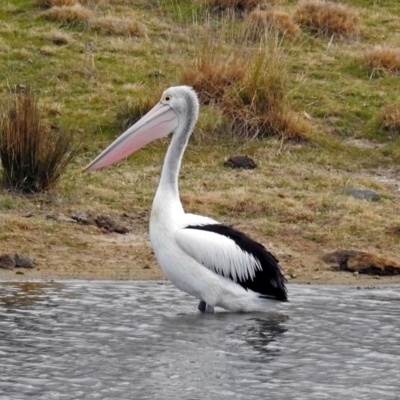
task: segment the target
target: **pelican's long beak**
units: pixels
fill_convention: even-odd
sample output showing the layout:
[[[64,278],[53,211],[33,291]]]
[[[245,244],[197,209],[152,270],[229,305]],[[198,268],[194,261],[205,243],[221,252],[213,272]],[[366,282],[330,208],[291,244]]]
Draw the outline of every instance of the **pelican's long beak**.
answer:
[[[130,155],[152,141],[165,136],[172,132],[177,128],[179,120],[178,116],[169,105],[160,102],[136,123],[120,136],[87,166],[83,170],[83,172],[96,170],[112,164]]]

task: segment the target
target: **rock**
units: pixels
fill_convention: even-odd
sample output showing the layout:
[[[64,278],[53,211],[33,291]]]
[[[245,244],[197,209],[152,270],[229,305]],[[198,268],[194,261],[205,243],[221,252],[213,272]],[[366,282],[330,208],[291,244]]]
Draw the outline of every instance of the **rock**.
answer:
[[[235,156],[228,159],[228,160],[224,162],[224,166],[226,166],[232,168],[253,169],[257,168],[256,167],[256,163],[252,159],[247,156]]]
[[[365,189],[350,188],[346,188],[345,191],[347,194],[351,195],[356,198],[361,199],[376,201],[380,200],[381,196],[380,194],[371,190]]]
[[[125,234],[129,232],[128,228],[122,224],[116,221],[111,217],[108,215],[99,215],[94,220],[97,226],[100,228],[110,232],[114,232],[118,233]]]
[[[4,254],[0,256],[0,268],[3,269],[11,270],[14,269],[15,265],[15,260],[13,255]]]
[[[323,261],[330,263],[338,263],[341,270],[349,271],[356,273],[382,276],[384,275],[389,276],[400,275],[400,264],[394,261],[383,258],[370,253],[353,250],[344,250],[342,251],[338,251],[328,254],[323,257]]]
[[[9,254],[4,254],[0,256],[0,268],[4,269],[8,269],[10,270],[16,268],[34,268],[35,264],[33,260],[26,256],[18,254],[11,255]]]
[[[15,261],[15,267],[20,268],[34,268],[35,266],[35,262],[30,258],[24,255],[17,254],[16,253],[14,257]]]
[[[94,224],[94,219],[90,214],[85,211],[76,211],[78,212],[74,212],[71,216],[72,219],[77,222],[86,225],[90,225]]]
[[[358,252],[354,250],[340,250],[327,254],[322,257],[322,260],[327,263],[340,265],[344,263],[346,263],[348,258],[356,256]]]
[[[70,216],[75,221],[81,223],[85,225],[95,225],[101,229],[110,232],[114,232],[124,234],[128,233],[130,230],[126,226],[119,222],[115,220],[110,216],[105,214],[101,214],[97,216],[94,216],[84,211],[77,211]],[[129,217],[126,213],[123,217]]]

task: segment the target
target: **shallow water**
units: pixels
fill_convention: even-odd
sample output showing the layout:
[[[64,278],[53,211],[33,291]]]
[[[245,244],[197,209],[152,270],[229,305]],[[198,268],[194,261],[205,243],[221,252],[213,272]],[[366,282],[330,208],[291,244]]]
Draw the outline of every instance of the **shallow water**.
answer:
[[[363,290],[352,287],[289,285],[291,302],[270,313],[238,314],[221,311],[214,315],[205,315],[196,311],[198,302],[167,284],[154,282],[74,282],[56,283],[0,283],[0,399],[135,399],[168,400],[235,399],[400,399],[400,286]]]

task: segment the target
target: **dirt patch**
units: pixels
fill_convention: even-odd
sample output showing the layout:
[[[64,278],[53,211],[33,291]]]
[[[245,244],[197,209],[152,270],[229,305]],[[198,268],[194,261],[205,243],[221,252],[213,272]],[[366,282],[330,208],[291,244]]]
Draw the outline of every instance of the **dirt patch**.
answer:
[[[44,215],[33,215],[28,219],[21,215],[2,213],[0,217],[10,229],[0,245],[0,254],[7,252],[12,254],[29,249],[28,255],[35,261],[36,267],[31,269],[0,270],[0,280],[29,280],[33,279],[56,280],[60,279],[135,280],[158,280],[164,278],[154,256],[149,242],[147,222],[131,217],[136,222],[130,226],[130,234],[108,233],[94,225],[85,225],[62,220],[49,219]],[[285,274],[289,278],[289,282],[320,284],[324,283],[345,284],[374,285],[379,278],[379,283],[400,282],[400,276],[392,277],[369,276],[341,271],[323,262],[322,257],[328,250],[315,243],[307,244],[291,239],[290,246],[279,240],[269,243],[264,243],[278,258]]]

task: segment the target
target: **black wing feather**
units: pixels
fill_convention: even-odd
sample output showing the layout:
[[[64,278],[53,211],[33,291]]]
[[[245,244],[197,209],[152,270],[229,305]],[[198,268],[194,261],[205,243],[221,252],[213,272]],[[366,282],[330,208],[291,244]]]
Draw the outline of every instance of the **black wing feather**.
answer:
[[[234,241],[241,250],[250,254],[260,262],[261,270],[257,269],[253,279],[239,280],[235,281],[247,290],[248,289],[260,294],[260,297],[271,298],[282,301],[287,301],[287,290],[285,285],[287,282],[281,271],[277,258],[272,254],[261,244],[253,240],[245,234],[229,226],[218,224],[209,224],[205,225],[191,225],[186,227],[186,229],[193,229],[207,231],[223,235]],[[234,280],[232,276],[225,276],[228,278]]]

